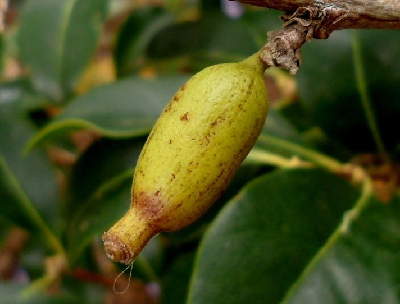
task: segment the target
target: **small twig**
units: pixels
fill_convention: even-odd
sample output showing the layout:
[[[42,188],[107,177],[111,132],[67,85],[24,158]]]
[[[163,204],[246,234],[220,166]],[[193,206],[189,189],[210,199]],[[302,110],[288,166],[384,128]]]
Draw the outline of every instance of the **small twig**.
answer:
[[[342,10],[335,7],[299,7],[293,14],[284,14],[281,18],[284,22],[283,28],[268,33],[268,42],[261,51],[260,58],[269,66],[273,66],[285,68],[293,75],[296,73],[301,63],[301,47],[305,42],[310,41],[313,37],[326,38],[331,33],[330,29],[330,25],[335,23],[346,13]]]
[[[336,30],[356,28],[394,29],[400,29],[400,1],[396,0],[336,0],[237,0],[240,2],[249,4],[283,11],[287,13],[294,13],[299,7],[323,9],[328,8],[345,12],[333,22],[327,25],[326,29],[330,32]],[[318,32],[316,32],[314,38],[326,38],[328,37],[318,37]]]
[[[285,13],[282,17],[284,24],[282,28],[268,33],[268,42],[262,50],[260,56],[267,66],[275,66],[285,68],[293,75],[296,73],[301,63],[301,46],[313,38],[326,39],[335,30],[354,28],[377,28],[382,29],[387,28],[396,29],[400,29],[400,1],[396,0],[383,0],[379,1],[371,0],[360,1],[356,0],[269,0],[239,0],[237,1],[284,11]]]

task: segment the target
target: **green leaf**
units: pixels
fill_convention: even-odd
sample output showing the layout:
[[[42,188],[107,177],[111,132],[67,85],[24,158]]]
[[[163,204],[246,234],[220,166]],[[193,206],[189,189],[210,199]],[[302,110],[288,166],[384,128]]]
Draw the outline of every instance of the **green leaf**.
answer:
[[[145,56],[145,51],[149,43],[153,37],[159,30],[172,23],[175,17],[170,13],[160,8],[154,7],[146,7],[134,11],[125,22],[119,34],[115,50],[115,58],[117,73],[119,75],[125,75],[138,69],[142,63]]]
[[[26,100],[30,98],[24,87],[24,83],[17,82],[6,84],[0,87],[0,94],[2,98],[0,105],[0,136],[2,143],[0,147],[0,196],[1,216],[5,217],[8,221],[27,229],[32,229],[37,223],[37,212],[46,219],[46,222],[56,229],[59,220],[58,213],[58,189],[55,178],[55,170],[51,165],[48,158],[43,150],[39,149],[27,157],[22,156],[23,149],[27,141],[34,133],[35,129],[29,120],[28,114],[24,107]]]
[[[75,130],[84,129],[92,129],[104,136],[114,138],[125,138],[141,136],[149,132],[164,107],[175,92],[189,77],[177,76],[175,77],[162,77],[149,80],[145,80],[138,77],[134,77],[116,82],[93,90],[87,94],[72,101],[57,118],[39,132],[29,143],[28,149],[31,149],[44,141],[67,134]]]
[[[265,175],[252,182],[237,195],[219,214],[205,235],[199,250],[192,278],[188,304],[213,303],[218,304],[227,303],[278,303],[309,262],[341,221],[343,213],[350,208],[357,198],[358,191],[352,187],[344,180],[323,170],[313,169],[297,169],[293,170],[277,171]]]
[[[399,218],[400,210],[400,197],[396,196],[389,202],[383,203],[371,196],[362,208],[358,208],[349,213],[348,222],[342,227],[337,232],[309,265],[286,297],[284,303],[366,303],[399,303],[400,259],[398,253],[400,249],[400,222]]]
[[[35,86],[55,99],[60,100],[70,93],[75,87],[79,78],[93,55],[98,43],[107,0],[37,0],[25,2],[21,15],[21,21],[19,33],[19,51],[22,60],[29,66]]]
[[[166,27],[158,32],[153,38],[149,45],[147,52],[149,60],[158,61],[161,59],[184,58],[188,59],[188,67],[196,71],[213,64],[230,61],[238,61],[256,52],[259,48],[248,27],[243,24],[240,20],[234,20],[230,19],[220,12],[207,12],[200,20],[193,22],[184,22]]]
[[[163,278],[162,290],[160,303],[163,304],[186,304],[186,294],[188,293],[190,277],[194,262],[195,258],[194,252],[189,252],[181,254],[168,264],[168,267],[165,272],[165,276]]]
[[[4,39],[2,34],[0,34],[0,80],[3,76],[4,63],[5,49],[5,39]]]
[[[119,140],[109,139],[103,139],[96,142],[87,149],[79,158],[71,173],[68,190],[67,207],[66,214],[71,215],[75,213],[77,208],[81,208],[85,201],[89,199],[98,189],[104,183],[126,171],[134,168],[138,157],[146,138],[140,138],[138,139]]]
[[[302,51],[303,63],[297,75],[299,92],[302,104],[314,123],[322,128],[333,139],[341,142],[354,151],[376,151],[376,147],[371,135],[357,87],[351,43],[351,31],[339,31],[333,33],[327,40],[315,41],[305,45]],[[400,50],[394,45],[400,38],[399,31],[381,30],[362,30],[359,34],[363,58],[363,67],[366,72],[367,90],[371,100],[373,113],[376,117],[383,140],[390,150],[400,142],[400,135],[391,131],[397,127],[400,112],[400,101],[397,87],[400,80],[400,75],[398,67],[400,63]]]
[[[78,212],[75,213],[69,224],[67,235],[67,244],[69,260],[72,265],[76,262],[79,256],[83,250],[95,237],[99,237],[102,233],[108,229],[128,210],[130,203],[133,169],[112,179],[101,185],[89,200],[85,202]]]
[[[244,23],[244,25],[250,29],[251,36],[253,37],[254,41],[256,41],[258,46],[260,49],[266,44],[267,40],[267,32],[281,28],[282,24],[280,17],[283,13],[281,11],[273,10],[268,10],[263,9],[259,10],[246,10],[240,20]]]
[[[4,283],[0,283],[0,293],[2,296],[0,299],[0,304],[57,304],[81,304],[85,302],[77,298],[73,295],[68,293],[50,294],[39,293],[28,297],[21,294],[28,285],[26,284]]]
[[[262,135],[274,136],[275,137],[299,144],[304,144],[301,135],[291,122],[284,117],[280,112],[280,111],[272,107],[271,107],[268,114],[264,127],[262,131]]]
[[[129,208],[134,167],[145,138],[133,140],[101,140],[88,149],[80,158],[71,176],[70,195],[67,202],[69,208],[66,214],[68,221],[68,248],[71,262],[75,263],[84,249],[93,239],[98,237],[115,223]],[[160,268],[160,256],[161,248],[159,239],[154,238],[148,245],[138,258],[134,266],[135,277],[139,275],[148,280],[158,280],[155,271]]]

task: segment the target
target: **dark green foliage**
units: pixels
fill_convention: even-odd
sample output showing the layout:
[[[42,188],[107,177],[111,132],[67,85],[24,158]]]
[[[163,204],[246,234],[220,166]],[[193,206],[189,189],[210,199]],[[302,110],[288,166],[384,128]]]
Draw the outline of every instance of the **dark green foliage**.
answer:
[[[194,72],[215,63],[241,60],[259,50],[266,41],[266,32],[280,27],[279,12],[247,9],[240,19],[232,19],[222,13],[218,2],[199,1],[197,11],[193,3],[187,7],[174,1],[165,6],[134,8],[115,15],[118,7],[107,8],[110,0],[36,0],[21,2],[21,16],[15,30],[0,35],[0,72],[6,71],[16,53],[28,73],[0,84],[0,247],[4,244],[9,231],[16,226],[29,231],[31,240],[23,251],[18,266],[31,279],[21,284],[14,278],[0,282],[1,303],[96,303],[104,301],[104,284],[75,275],[77,270],[110,280],[98,260],[101,235],[129,208],[132,177],[137,159],[148,132],[173,94]],[[382,160],[373,131],[381,138],[384,151],[392,160],[391,169],[396,168],[400,149],[398,122],[400,115],[400,31],[339,31],[326,40],[313,41],[302,48],[303,63],[297,76],[298,99],[273,104],[259,140],[226,192],[198,222],[180,231],[162,234],[151,241],[135,263],[132,275],[146,284],[156,282],[163,291],[158,302],[163,304],[348,303],[400,303],[400,199],[396,186],[379,166]],[[115,81],[78,95],[83,73],[106,52],[115,62]],[[386,186],[380,196],[373,195],[369,178],[355,183],[346,165],[360,157],[360,152],[376,156],[367,169],[380,174],[377,185]],[[58,293],[43,292],[55,279],[46,276],[45,257],[55,255],[65,258],[69,270],[61,274]],[[87,149],[78,149],[73,137],[76,131],[89,131],[98,135]],[[69,165],[61,164],[49,156],[55,147],[77,159]],[[356,69],[360,63],[364,73],[361,77],[366,83],[366,91],[361,91]],[[363,92],[369,97],[369,110],[361,101]],[[107,48],[103,44],[104,35],[109,38]],[[355,42],[360,46],[360,53],[355,48]]]

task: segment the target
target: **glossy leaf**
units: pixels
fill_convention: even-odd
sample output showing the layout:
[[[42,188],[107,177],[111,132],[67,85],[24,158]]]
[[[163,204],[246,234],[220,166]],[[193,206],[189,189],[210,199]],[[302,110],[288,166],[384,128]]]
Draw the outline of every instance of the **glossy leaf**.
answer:
[[[64,97],[74,89],[81,74],[89,62],[97,46],[107,1],[103,0],[37,0],[35,1],[27,1],[24,5],[22,12],[19,34],[19,50],[21,58],[29,67],[31,72],[33,81],[37,88],[58,100]]]
[[[30,155],[25,157],[22,152],[27,140],[35,133],[35,128],[29,120],[28,114],[24,107],[26,106],[25,102],[29,97],[29,93],[18,83],[4,84],[0,89],[0,94],[2,97],[0,105],[0,136],[2,144],[0,146],[0,181],[0,197],[0,215],[15,224],[28,229],[33,229],[37,222],[40,213],[54,229],[59,219],[57,202],[59,201],[58,192],[58,188],[55,179],[55,172],[49,161],[47,156],[43,150],[39,149]]]
[[[357,191],[343,179],[321,170],[295,169],[297,170],[278,171],[264,175],[252,182],[237,195],[221,212],[206,234],[199,249],[191,284],[188,303],[192,304],[211,303],[278,303],[306,266],[341,221],[343,213],[350,208],[357,198]]]
[[[349,220],[325,246],[308,266],[282,303],[324,303],[328,304],[339,303],[363,303],[367,304],[380,303],[399,303],[400,258],[398,253],[400,249],[400,196],[396,196],[389,202],[383,203],[371,196],[363,208],[357,209],[357,213],[349,214]]]
[[[30,149],[46,140],[64,135],[72,131],[82,129],[91,129],[96,131],[102,135],[113,138],[126,138],[144,135],[149,132],[164,107],[175,92],[188,78],[183,76],[177,77],[170,77],[147,80],[135,77],[119,81],[112,84],[97,88],[91,91],[87,94],[72,101],[56,119],[38,133],[29,143]]]

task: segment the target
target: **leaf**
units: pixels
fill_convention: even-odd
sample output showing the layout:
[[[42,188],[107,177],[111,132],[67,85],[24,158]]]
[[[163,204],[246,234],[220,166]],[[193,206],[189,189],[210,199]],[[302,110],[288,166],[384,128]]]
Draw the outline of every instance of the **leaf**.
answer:
[[[95,238],[99,236],[108,229],[129,209],[134,166],[144,142],[144,138],[133,140],[102,140],[94,144],[81,156],[72,173],[69,192],[70,196],[67,201],[67,216],[70,220],[68,224],[68,248],[71,263],[75,263],[86,246]],[[146,247],[138,258],[134,266],[134,276],[142,275],[146,279],[156,279],[155,270],[160,268],[160,260],[161,248],[159,239],[154,238]]]
[[[99,188],[103,184],[118,176],[122,173],[135,167],[137,159],[145,141],[145,138],[120,140],[108,139],[103,139],[96,142],[92,145],[80,156],[71,173],[68,191],[68,196],[66,204],[66,213],[71,216],[76,212],[77,208],[81,208],[85,201],[89,199]]]
[[[26,284],[22,284],[8,283],[2,282],[0,285],[0,293],[2,296],[0,300],[0,304],[10,304],[8,303],[17,304],[64,304],[80,304],[85,303],[73,295],[68,293],[54,294],[50,294],[38,293],[34,295],[28,297],[21,295],[21,294],[28,285]]]
[[[207,12],[200,20],[196,21],[178,23],[164,28],[154,36],[147,49],[148,59],[158,62],[160,59],[183,58],[188,58],[188,67],[196,71],[213,64],[230,61],[237,61],[245,58],[258,50],[258,47],[249,29],[239,20],[234,20],[230,19],[220,12]]]
[[[172,23],[175,17],[170,13],[158,7],[146,7],[134,11],[125,22],[119,34],[115,50],[115,60],[118,75],[125,75],[136,70],[141,65],[145,55],[145,51],[149,43],[153,37],[159,30]]]
[[[89,62],[95,51],[100,35],[102,22],[107,4],[106,0],[37,0],[25,2],[21,15],[21,22],[19,32],[19,51],[22,60],[29,66],[35,86],[40,90],[57,100],[64,98],[74,89],[80,76]]]
[[[29,150],[47,140],[58,137],[79,129],[92,129],[104,136],[114,138],[125,138],[141,136],[149,132],[164,107],[175,92],[188,78],[183,76],[175,77],[162,77],[154,79],[146,80],[136,77],[123,80],[94,89],[87,94],[72,101],[57,118],[39,132],[30,142],[28,146]]]
[[[38,219],[41,223],[41,215],[53,229],[57,227],[59,218],[58,207],[58,189],[55,178],[55,171],[43,150],[39,149],[27,157],[22,156],[22,151],[27,141],[33,134],[35,130],[29,119],[28,114],[24,107],[26,100],[30,98],[29,92],[25,90],[23,82],[13,82],[15,83],[3,84],[0,88],[0,94],[2,98],[0,105],[0,136],[2,143],[0,146],[0,202],[1,216],[5,217],[8,221],[27,229],[38,228]]]
[[[331,137],[356,152],[372,151],[376,150],[366,118],[366,114],[362,108],[354,71],[353,56],[351,44],[351,31],[339,31],[333,33],[327,40],[315,41],[305,45],[302,51],[303,63],[297,76],[299,92],[302,104],[314,123],[319,126]],[[400,50],[393,45],[400,38],[398,31],[372,30],[364,30],[359,32],[363,55],[362,62],[366,72],[367,88],[372,104],[372,110],[377,119],[381,135],[390,150],[400,142],[400,135],[395,134],[391,131],[397,127],[397,121],[400,113],[398,88],[397,88],[400,78],[398,67],[400,63]]]
[[[278,138],[287,140],[291,142],[300,144],[304,144],[304,143],[299,132],[290,121],[285,118],[279,111],[271,107],[262,132],[262,136],[263,135],[273,136]]]
[[[186,295],[188,291],[189,286],[188,285],[195,258],[194,252],[190,252],[186,253],[181,253],[178,257],[173,259],[173,261],[168,264],[168,268],[165,272],[163,279],[161,299],[160,303],[165,304],[182,304],[186,303]]]
[[[0,34],[0,72],[1,78],[2,78],[4,66],[5,54],[5,39],[4,39],[2,34]]]
[[[294,169],[296,170],[277,171],[265,175],[252,182],[224,207],[207,232],[199,249],[190,287],[188,304],[210,303],[220,304],[225,303],[278,303],[309,262],[340,222],[343,214],[356,201],[357,191],[341,178],[319,169]]]
[[[366,204],[355,209],[348,216],[348,222],[340,229],[336,233],[308,266],[285,299],[284,303],[351,303],[399,303],[400,259],[398,253],[400,249],[400,223],[399,219],[400,209],[400,198],[397,194],[390,202],[384,204],[372,196],[367,200]]]
[[[281,28],[282,24],[280,17],[283,13],[281,11],[273,10],[267,10],[264,9],[260,10],[246,10],[241,19],[246,27],[249,27],[251,35],[256,42],[257,42],[258,48],[262,48],[266,44],[267,40],[267,32]]]
[[[303,141],[301,134],[295,128],[290,121],[285,118],[280,112],[275,109],[271,107],[268,114],[265,124],[261,133],[254,147],[258,150],[263,150],[277,154],[281,156],[285,156],[289,158],[295,156],[300,156],[292,149],[286,147],[288,146],[305,147],[309,146]],[[252,159],[252,162],[256,160],[257,159]],[[278,141],[281,144],[277,144]],[[247,161],[250,159],[248,157]],[[251,154],[254,152],[253,150]]]
[[[130,194],[132,183],[133,169],[108,181],[101,186],[97,190],[89,200],[83,204],[79,211],[75,213],[69,224],[67,235],[68,237],[67,242],[68,254],[71,264],[73,265],[85,247],[95,238],[112,226],[129,208]]]

